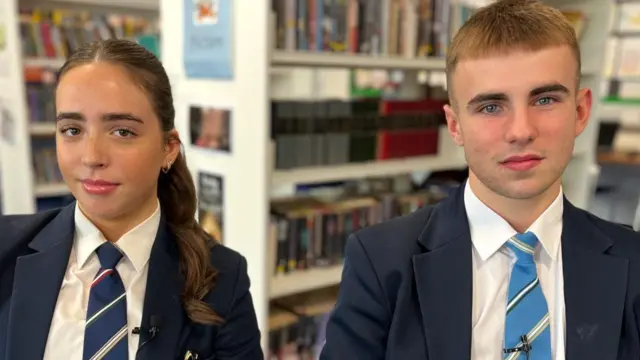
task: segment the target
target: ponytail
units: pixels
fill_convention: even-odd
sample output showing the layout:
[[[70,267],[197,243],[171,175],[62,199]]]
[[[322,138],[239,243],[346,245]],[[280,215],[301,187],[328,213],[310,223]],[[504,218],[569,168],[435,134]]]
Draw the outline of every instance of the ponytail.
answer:
[[[158,188],[158,196],[170,230],[174,235],[179,250],[180,266],[185,281],[182,298],[185,310],[192,321],[204,324],[218,324],[222,322],[222,318],[217,314],[202,299],[213,288],[217,273],[212,264],[210,258],[211,248],[216,245],[216,241],[209,236],[195,220],[195,214],[197,205],[196,192],[193,180],[183,155],[179,153],[169,171],[160,173]]]

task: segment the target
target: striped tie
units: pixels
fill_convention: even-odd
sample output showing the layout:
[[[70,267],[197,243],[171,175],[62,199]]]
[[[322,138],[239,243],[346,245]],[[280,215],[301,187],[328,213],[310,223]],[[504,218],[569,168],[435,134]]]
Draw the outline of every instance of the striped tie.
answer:
[[[128,334],[125,289],[118,273],[115,268],[123,255],[112,243],[106,242],[95,251],[101,263],[101,267],[92,283],[86,318],[83,356],[83,360],[128,360]]]
[[[524,344],[521,337],[526,334],[526,340],[531,347],[529,353],[522,351],[506,352],[504,358],[508,360],[522,359],[539,360],[551,360],[549,318],[547,303],[541,290],[534,260],[534,250],[538,239],[531,231],[513,237],[507,242],[507,246],[514,251],[518,259],[512,269],[509,287],[505,334],[505,349],[521,348]]]

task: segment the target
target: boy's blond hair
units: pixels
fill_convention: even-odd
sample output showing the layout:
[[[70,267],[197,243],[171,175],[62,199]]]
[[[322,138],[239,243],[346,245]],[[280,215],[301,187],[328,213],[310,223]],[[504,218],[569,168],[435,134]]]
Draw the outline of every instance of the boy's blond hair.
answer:
[[[463,60],[470,60],[509,53],[513,51],[537,51],[545,48],[565,45],[570,47],[577,62],[577,76],[579,80],[581,64],[580,51],[574,28],[564,15],[558,10],[544,4],[537,0],[499,0],[492,4],[477,10],[455,35],[451,41],[446,60],[446,69],[449,92],[451,94],[451,79],[458,63]]]

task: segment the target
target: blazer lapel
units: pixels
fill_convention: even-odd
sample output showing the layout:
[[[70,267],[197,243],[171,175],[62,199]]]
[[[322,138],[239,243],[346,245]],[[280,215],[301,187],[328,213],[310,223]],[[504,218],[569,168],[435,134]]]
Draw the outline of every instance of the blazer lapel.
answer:
[[[419,242],[426,251],[413,257],[413,267],[429,359],[469,359],[471,350],[472,312],[472,246],[463,198],[464,184],[457,191],[434,208],[428,221],[419,238]]]
[[[7,359],[43,359],[50,326],[58,295],[67,267],[69,257],[73,242],[74,228],[74,222],[73,218],[75,203],[62,209],[60,213],[47,225],[42,229],[29,245],[36,252],[19,258],[16,265],[13,290],[9,313],[7,348]]]
[[[179,266],[179,253],[173,236],[169,231],[168,226],[163,216],[150,256],[147,285],[145,295],[142,323],[143,330],[151,327],[153,319],[159,330],[153,339],[147,331],[142,331],[140,335],[139,349],[136,359],[145,360],[172,358],[176,351],[181,330],[185,321],[185,314],[182,306],[181,297],[183,283]]]
[[[608,255],[607,251],[612,245],[612,241],[593,224],[586,214],[565,200],[562,239],[564,280],[566,311],[566,353],[568,359],[595,360],[615,358],[618,349],[626,291],[628,264],[628,260]]]

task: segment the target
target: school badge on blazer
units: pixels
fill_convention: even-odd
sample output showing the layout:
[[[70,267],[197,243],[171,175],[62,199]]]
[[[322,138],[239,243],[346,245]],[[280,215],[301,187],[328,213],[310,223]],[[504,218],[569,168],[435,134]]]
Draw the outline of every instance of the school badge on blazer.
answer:
[[[194,353],[188,350],[186,352],[183,360],[197,360],[199,357],[197,353]]]

